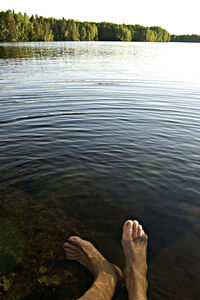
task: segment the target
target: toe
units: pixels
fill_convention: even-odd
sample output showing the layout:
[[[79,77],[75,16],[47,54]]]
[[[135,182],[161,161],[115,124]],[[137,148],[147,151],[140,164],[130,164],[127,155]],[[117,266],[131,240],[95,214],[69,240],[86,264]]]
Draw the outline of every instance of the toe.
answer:
[[[137,237],[141,237],[143,234],[142,235],[143,230],[141,225],[138,225],[137,228]]]
[[[76,251],[82,251],[89,252],[93,251],[94,247],[89,241],[81,239],[81,238],[77,236],[73,236],[69,238],[68,237],[68,242],[74,247],[76,248]]]
[[[69,242],[74,245],[76,246],[80,246],[82,239],[80,237],[76,236],[72,236],[68,238],[68,242]]]
[[[148,236],[143,230],[143,238],[147,241],[148,240]]]
[[[138,236],[137,233],[138,221],[134,220],[133,223],[132,236],[133,238]]]
[[[74,254],[72,253],[77,253],[77,252],[68,248],[64,248],[64,250],[65,254],[69,253]]]
[[[66,258],[69,260],[74,260],[79,261],[79,256],[75,254],[70,253],[66,253]]]
[[[76,246],[68,242],[65,242],[63,246],[65,250],[66,249],[70,249],[75,251],[77,248]]]
[[[130,240],[132,239],[132,235],[133,221],[129,220],[127,220],[124,224],[123,229],[123,233],[122,238],[125,240]]]

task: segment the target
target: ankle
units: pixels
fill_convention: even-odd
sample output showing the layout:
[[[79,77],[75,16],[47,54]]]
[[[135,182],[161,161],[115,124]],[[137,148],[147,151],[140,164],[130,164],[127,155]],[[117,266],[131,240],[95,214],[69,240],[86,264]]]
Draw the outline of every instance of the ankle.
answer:
[[[146,272],[145,274],[141,274],[141,272],[138,272],[134,270],[131,274],[129,272],[125,278],[126,286],[128,291],[129,299],[130,300],[146,300],[147,298],[146,296],[148,285],[146,277]]]
[[[128,299],[131,300],[147,300],[146,291],[145,293],[143,292],[136,291],[132,292],[134,291],[129,292],[128,290]]]

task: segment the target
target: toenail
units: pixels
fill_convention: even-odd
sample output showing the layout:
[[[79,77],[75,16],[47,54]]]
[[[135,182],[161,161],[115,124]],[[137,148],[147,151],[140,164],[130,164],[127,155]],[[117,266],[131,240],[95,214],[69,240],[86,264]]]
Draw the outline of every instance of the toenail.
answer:
[[[70,237],[70,241],[77,241],[77,238],[75,237]]]
[[[130,220],[128,220],[126,224],[128,227],[128,225],[132,225],[132,221]]]

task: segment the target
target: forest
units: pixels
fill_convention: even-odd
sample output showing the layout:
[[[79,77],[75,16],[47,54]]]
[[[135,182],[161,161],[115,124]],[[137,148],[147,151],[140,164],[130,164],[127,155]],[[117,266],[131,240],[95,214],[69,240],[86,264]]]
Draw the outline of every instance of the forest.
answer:
[[[191,35],[171,35],[171,40],[169,41],[174,42],[187,42],[196,43],[194,42],[199,43],[200,41],[200,35],[193,34]]]
[[[200,35],[170,35],[168,31],[158,26],[147,27],[136,24],[136,25],[117,24],[106,22],[97,23],[93,22],[81,22],[70,19],[66,20],[66,19],[45,18],[37,15],[29,17],[27,14],[16,13],[13,11],[9,10],[0,12],[0,42],[15,42],[38,41],[129,41],[152,42],[200,42]]]
[[[133,25],[117,24],[105,22],[98,23],[92,22],[81,22],[70,19],[60,19],[39,17],[33,15],[29,18],[27,14],[16,13],[13,11],[9,10],[0,12],[0,42],[15,42],[38,41],[130,41],[153,42],[170,42],[170,34],[164,29],[158,26],[152,27],[146,27],[139,25]]]

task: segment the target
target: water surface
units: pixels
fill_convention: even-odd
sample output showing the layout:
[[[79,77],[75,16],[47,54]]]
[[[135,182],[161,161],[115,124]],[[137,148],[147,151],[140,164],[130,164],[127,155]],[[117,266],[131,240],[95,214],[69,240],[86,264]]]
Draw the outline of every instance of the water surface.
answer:
[[[2,278],[0,291],[2,299],[76,299],[91,283],[91,276],[75,264],[65,261],[62,251],[62,244],[66,237],[72,234],[78,234],[91,240],[109,260],[123,267],[124,263],[120,244],[121,228],[124,221],[129,218],[137,219],[142,223],[149,237],[148,259],[149,263],[149,299],[199,299],[200,293],[199,285],[200,221],[199,197],[200,159],[200,81],[199,44],[169,43],[69,42],[52,42],[48,43],[4,43],[0,45],[0,203],[1,207],[0,218],[1,239],[0,256]],[[127,294],[123,290],[117,299],[127,299]],[[14,242],[7,237],[14,231]],[[14,254],[17,246],[18,252]]]

